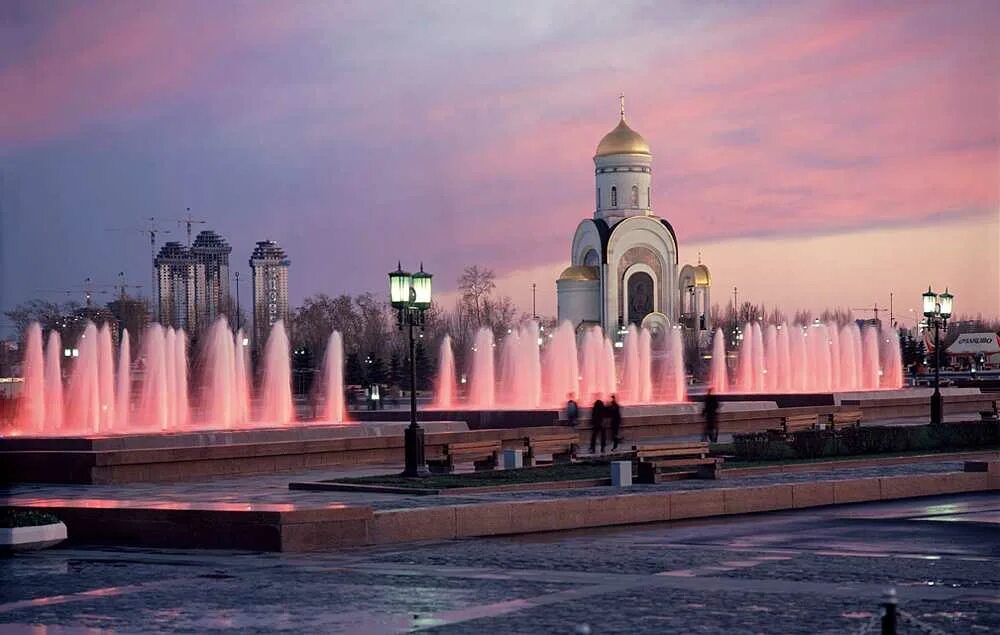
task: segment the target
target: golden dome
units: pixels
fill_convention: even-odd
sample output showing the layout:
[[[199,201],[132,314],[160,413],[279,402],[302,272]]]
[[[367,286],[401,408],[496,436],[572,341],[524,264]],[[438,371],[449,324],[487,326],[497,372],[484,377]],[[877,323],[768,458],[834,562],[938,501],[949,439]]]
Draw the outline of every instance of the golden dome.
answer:
[[[620,154],[640,154],[651,155],[649,144],[641,135],[629,127],[622,116],[618,125],[601,140],[596,150],[595,157]]]
[[[580,265],[567,267],[559,277],[560,281],[566,280],[583,281],[594,281],[598,280],[597,272],[595,267]]]
[[[711,286],[711,277],[708,268],[703,264],[698,264],[695,268],[695,284],[699,286]]]

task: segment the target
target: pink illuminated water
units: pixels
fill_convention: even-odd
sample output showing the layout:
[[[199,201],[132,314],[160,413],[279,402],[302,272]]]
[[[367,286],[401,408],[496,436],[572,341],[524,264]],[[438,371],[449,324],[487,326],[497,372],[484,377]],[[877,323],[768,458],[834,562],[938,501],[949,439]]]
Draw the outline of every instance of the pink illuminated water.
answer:
[[[77,344],[78,355],[72,365],[68,388],[68,400],[65,415],[68,428],[77,433],[94,433],[99,431],[100,423],[100,405],[98,331],[94,324],[88,322]]]
[[[110,328],[87,323],[70,356],[65,356],[59,332],[51,331],[44,349],[42,330],[35,324],[25,333],[24,384],[14,423],[13,434],[103,434],[245,427],[249,425],[288,425],[295,422],[288,337],[281,322],[274,327],[262,355],[256,417],[251,417],[252,370],[242,331],[234,335],[222,317],[202,335],[196,377],[190,377],[186,333],[154,324],[145,329],[136,363],[136,398],[133,404],[131,350],[134,345],[125,331],[115,352]],[[498,347],[489,328],[478,331],[469,360],[467,398],[462,399],[457,389],[454,352],[449,337],[442,342],[435,405],[441,408],[549,408],[561,406],[571,392],[581,404],[617,393],[623,403],[682,402],[687,399],[682,331],[673,327],[654,345],[651,333],[632,325],[618,350],[598,326],[578,331],[567,322],[542,336],[537,323],[531,322],[510,331]],[[745,324],[735,373],[729,377],[725,335],[715,331],[709,382],[716,392],[827,392],[901,388],[903,371],[898,335],[894,330],[816,322],[805,326]],[[344,343],[339,333],[332,333],[328,342],[320,393],[324,405],[322,419],[328,422],[345,422],[343,373]],[[189,381],[196,387],[194,402],[189,397]],[[63,364],[67,365],[68,383],[63,383]]]
[[[712,358],[710,369],[710,385],[712,390],[717,393],[723,393],[728,392],[729,386],[724,332],[720,328],[715,331],[713,339]]]
[[[444,335],[440,345],[437,377],[435,383],[435,396],[434,407],[442,409],[452,409],[458,402],[458,395],[455,363],[450,336]]]
[[[64,396],[61,367],[63,352],[61,337],[58,331],[52,330],[49,335],[45,351],[44,384],[44,396],[46,404],[44,434],[58,434],[63,428]]]
[[[324,359],[324,383],[325,387],[324,402],[324,419],[329,422],[340,423],[345,421],[344,384],[344,361],[342,335],[337,331],[333,331],[328,341]]]
[[[511,408],[539,408],[542,403],[542,381],[538,323],[533,321],[516,330],[511,331],[501,344],[499,382],[497,394],[497,404]]]
[[[22,388],[22,397],[19,402],[16,425],[27,433],[40,433],[44,430],[46,420],[45,395],[45,370],[44,353],[42,343],[42,332],[39,324],[33,323],[27,329],[25,340],[25,353],[22,364],[22,369],[24,381]]]
[[[125,430],[129,429],[131,410],[131,373],[130,340],[128,331],[123,329],[120,342],[116,394],[116,404],[115,408],[116,414],[115,430]]]
[[[249,351],[245,343],[247,339],[242,329],[236,332],[234,344],[234,385],[232,393],[233,423],[238,426],[246,424],[250,421],[250,403],[251,399],[250,380],[250,370]]]
[[[272,327],[265,348],[263,362],[263,383],[261,393],[261,420],[272,424],[285,425],[294,421],[294,409],[291,390],[290,346],[283,322],[279,319]]]
[[[863,332],[855,323],[838,328],[836,324],[816,322],[807,326],[768,326],[766,339],[759,337],[760,324],[749,324],[744,327],[744,338],[739,353],[736,388],[740,392],[756,393],[777,392],[839,392],[855,390],[893,389],[902,387],[902,365],[898,337],[893,329],[879,330],[868,325]],[[713,378],[721,383],[720,369],[713,362]],[[716,334],[716,349],[721,340]]]
[[[239,366],[234,340],[225,317],[219,317],[213,324],[205,335],[201,355],[202,362],[201,393],[201,412],[206,424],[210,423],[223,428],[232,428],[246,421],[248,405],[244,400],[241,404],[237,367]],[[243,376],[242,386],[246,386],[246,377]]]
[[[564,321],[555,331],[545,345],[543,359],[543,376],[546,384],[543,392],[545,403],[557,405],[565,401],[569,395],[579,396],[580,388],[580,373],[575,330],[570,322]]]
[[[495,345],[492,330],[482,327],[476,334],[471,358],[472,362],[469,371],[468,405],[473,408],[486,409],[494,408],[496,404],[495,396],[496,390],[494,358]]]
[[[686,401],[687,396],[683,338],[679,329],[672,327],[664,341],[664,358],[662,364],[661,378],[660,382],[661,400],[668,402],[682,402]]]

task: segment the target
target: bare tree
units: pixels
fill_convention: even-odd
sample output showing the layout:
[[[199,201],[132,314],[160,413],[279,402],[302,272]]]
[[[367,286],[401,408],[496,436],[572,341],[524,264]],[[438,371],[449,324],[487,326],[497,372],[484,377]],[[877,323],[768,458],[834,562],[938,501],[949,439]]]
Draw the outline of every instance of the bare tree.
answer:
[[[462,294],[462,300],[473,313],[477,326],[482,326],[484,321],[484,308],[486,301],[495,289],[495,273],[490,268],[480,268],[477,264],[465,268],[458,281],[458,286]]]

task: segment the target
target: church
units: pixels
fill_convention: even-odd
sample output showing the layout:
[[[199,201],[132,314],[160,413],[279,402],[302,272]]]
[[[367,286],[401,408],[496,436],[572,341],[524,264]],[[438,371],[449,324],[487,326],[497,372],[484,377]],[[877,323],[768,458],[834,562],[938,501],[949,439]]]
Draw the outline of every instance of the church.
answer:
[[[569,265],[557,280],[558,319],[571,321],[578,330],[591,326],[601,326],[609,337],[619,336],[631,324],[648,328],[656,338],[677,324],[701,332],[710,331],[710,272],[704,264],[679,266],[677,236],[668,220],[654,213],[652,203],[652,153],[649,143],[626,123],[624,100],[620,97],[620,121],[598,144],[593,158],[595,166],[595,210],[592,217],[580,221],[573,237]]]

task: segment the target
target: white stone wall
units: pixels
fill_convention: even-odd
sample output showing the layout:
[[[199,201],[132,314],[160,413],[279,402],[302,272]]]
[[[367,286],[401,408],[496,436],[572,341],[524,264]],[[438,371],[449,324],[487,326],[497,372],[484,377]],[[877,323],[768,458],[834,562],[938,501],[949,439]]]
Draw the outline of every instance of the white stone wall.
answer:
[[[596,186],[599,197],[595,192],[595,203],[598,203],[594,217],[605,219],[611,224],[629,216],[652,214],[651,200],[651,157],[647,155],[628,154],[595,157],[595,170]],[[618,200],[612,201],[612,188],[616,188]],[[637,201],[632,200],[632,187],[636,187]]]
[[[575,327],[584,321],[599,322],[601,318],[600,285],[598,280],[587,281],[577,280],[558,280],[557,288],[558,319],[560,323],[565,320],[570,321]]]

